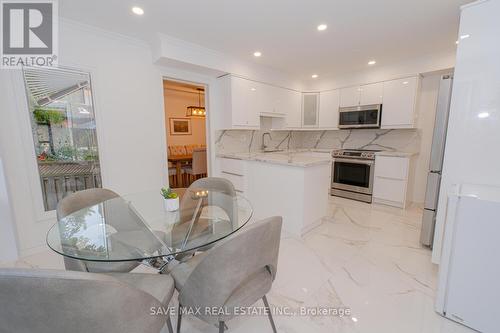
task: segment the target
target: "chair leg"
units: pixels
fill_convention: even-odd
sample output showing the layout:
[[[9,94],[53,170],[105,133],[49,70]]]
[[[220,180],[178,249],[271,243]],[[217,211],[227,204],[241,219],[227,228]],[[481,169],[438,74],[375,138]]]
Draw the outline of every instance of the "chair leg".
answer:
[[[179,333],[180,333],[181,324],[182,316],[182,308],[181,304],[179,304],[178,309],[178,314],[177,323],[176,332]]]
[[[173,329],[171,320],[170,315],[168,315],[167,320],[167,325],[169,333],[173,333]]]
[[[219,333],[223,333],[225,329],[225,325],[224,321],[219,321]]]
[[[264,295],[262,298],[265,306],[267,309],[269,319],[274,333],[277,333],[276,327],[272,316],[271,309],[267,300],[266,296]]]

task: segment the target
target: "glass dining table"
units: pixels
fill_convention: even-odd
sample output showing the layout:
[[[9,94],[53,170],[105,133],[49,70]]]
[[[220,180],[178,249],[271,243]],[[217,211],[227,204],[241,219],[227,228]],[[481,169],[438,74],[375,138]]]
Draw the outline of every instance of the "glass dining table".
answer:
[[[250,202],[240,195],[230,195],[218,190],[203,188],[176,189],[181,198],[179,210],[172,212],[166,211],[160,191],[149,191],[121,196],[81,209],[57,221],[47,233],[47,243],[50,248],[61,255],[75,259],[98,262],[140,261],[161,271],[170,260],[191,255],[194,251],[207,248],[241,229],[252,217],[253,212]]]

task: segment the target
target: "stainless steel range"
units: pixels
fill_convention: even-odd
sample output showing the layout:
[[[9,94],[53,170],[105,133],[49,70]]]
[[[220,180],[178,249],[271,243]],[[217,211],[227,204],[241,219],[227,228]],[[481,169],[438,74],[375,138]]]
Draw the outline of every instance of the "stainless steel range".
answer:
[[[332,174],[331,195],[347,198],[370,203],[372,202],[373,182],[375,158],[375,154],[378,150],[368,150],[344,149],[342,150],[336,150],[332,152],[333,161]]]

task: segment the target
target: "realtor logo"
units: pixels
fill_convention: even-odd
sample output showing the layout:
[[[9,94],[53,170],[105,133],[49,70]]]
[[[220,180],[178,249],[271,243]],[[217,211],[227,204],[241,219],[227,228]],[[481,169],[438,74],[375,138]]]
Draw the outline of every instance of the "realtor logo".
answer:
[[[57,4],[56,0],[35,1],[21,1],[5,0],[1,2],[1,19],[2,17],[1,32],[1,67],[6,68],[16,68],[24,66],[53,66],[57,64],[57,32],[58,28],[57,21]]]

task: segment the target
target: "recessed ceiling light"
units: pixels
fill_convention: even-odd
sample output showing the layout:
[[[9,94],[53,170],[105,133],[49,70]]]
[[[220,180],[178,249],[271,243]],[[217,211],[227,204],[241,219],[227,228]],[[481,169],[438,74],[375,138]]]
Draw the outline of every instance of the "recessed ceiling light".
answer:
[[[477,117],[480,118],[487,118],[491,115],[487,112],[482,112],[478,114]]]
[[[456,44],[458,45],[459,44],[459,40],[456,40],[455,43]]]
[[[256,91],[256,88],[252,87],[251,90],[252,91]]]
[[[462,35],[461,34],[460,39],[465,39],[470,37],[470,35],[468,34],[464,34],[466,35]]]
[[[327,25],[325,24],[321,24],[317,26],[317,30],[319,31],[323,31],[327,29]]]
[[[409,82],[408,81],[404,81],[403,84],[403,85],[407,85]]]
[[[132,12],[137,15],[142,15],[144,14],[144,10],[140,7],[134,6],[136,7],[132,7]]]
[[[317,78],[318,78],[318,74],[314,74],[310,76],[314,79]]]
[[[252,54],[256,57],[259,57],[263,54],[259,51],[256,51]]]
[[[376,61],[374,60],[370,60],[368,63],[368,65],[375,65],[376,63]]]

